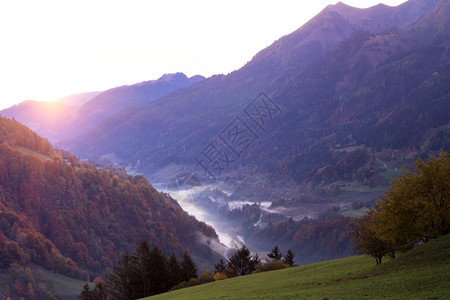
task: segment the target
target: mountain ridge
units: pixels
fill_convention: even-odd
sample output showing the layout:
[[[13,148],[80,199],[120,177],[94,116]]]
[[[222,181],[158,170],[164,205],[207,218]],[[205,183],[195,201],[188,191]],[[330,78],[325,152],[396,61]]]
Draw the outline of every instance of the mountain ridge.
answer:
[[[162,75],[159,79],[146,81],[137,84],[120,86],[98,93],[84,93],[62,98],[68,101],[75,101],[74,105],[68,105],[64,103],[65,100],[59,100],[47,102],[41,102],[32,100],[28,100],[1,111],[0,114],[9,118],[14,118],[35,130],[40,134],[46,137],[56,144],[60,141],[82,133],[124,108],[154,100],[178,89],[200,82],[205,77],[196,75],[189,78],[182,73]]]
[[[63,97],[56,100],[54,101],[58,102],[71,106],[79,106],[90,100],[103,92],[101,91],[95,91],[91,92],[87,92],[79,93]]]
[[[389,16],[402,16],[396,28],[389,19],[380,33],[378,24],[371,32],[364,31],[366,25],[363,20],[357,29],[332,6],[326,8],[313,19],[291,34],[281,38],[255,55],[253,59],[240,69],[227,75],[214,76],[193,87],[177,92],[153,102],[122,111],[87,134],[64,144],[84,157],[89,152],[98,155],[113,153],[117,161],[130,164],[148,175],[170,161],[180,165],[193,163],[193,155],[198,153],[249,103],[263,90],[284,110],[284,116],[264,135],[267,141],[278,141],[278,149],[285,149],[285,156],[278,151],[268,151],[263,158],[257,158],[266,151],[253,145],[240,161],[240,166],[249,165],[245,160],[254,160],[250,165],[276,170],[279,175],[285,172],[276,165],[286,158],[293,169],[295,165],[291,157],[322,147],[325,154],[333,144],[344,144],[344,137],[352,135],[358,137],[357,143],[380,148],[382,144],[381,129],[376,133],[381,142],[368,142],[368,134],[377,123],[375,117],[379,121],[386,118],[396,110],[403,109],[396,94],[406,102],[406,92],[433,76],[434,68],[447,72],[448,58],[445,54],[446,40],[437,41],[441,50],[428,58],[429,65],[418,64],[415,57],[419,55],[425,55],[426,45],[433,46],[436,40],[417,44],[422,39],[429,39],[440,31],[443,36],[448,28],[436,29],[433,24],[437,20],[444,24],[448,18],[441,12],[438,19],[430,16],[443,10],[435,7],[445,7],[445,1],[409,1],[397,7],[377,7],[360,10],[369,15],[380,8],[389,10]],[[414,68],[421,68],[406,76],[397,68],[406,61]],[[402,137],[399,143],[386,144],[386,147],[418,147],[417,143],[411,144]],[[326,33],[331,29],[340,34],[338,40],[329,40]],[[442,73],[439,86],[443,85],[447,77]],[[403,85],[400,90],[392,87],[397,81]],[[337,162],[339,155],[335,158],[320,165]],[[421,30],[425,23],[431,34]],[[441,117],[435,126],[443,126]],[[122,137],[120,142],[113,140],[118,136]],[[134,145],[132,152],[126,145]],[[389,87],[388,92],[383,92],[384,87]],[[354,105],[358,106],[363,113],[359,112]],[[128,133],[135,132],[134,138]],[[443,95],[448,92],[443,88]],[[195,139],[195,144],[188,142]],[[293,140],[296,145],[289,145]]]

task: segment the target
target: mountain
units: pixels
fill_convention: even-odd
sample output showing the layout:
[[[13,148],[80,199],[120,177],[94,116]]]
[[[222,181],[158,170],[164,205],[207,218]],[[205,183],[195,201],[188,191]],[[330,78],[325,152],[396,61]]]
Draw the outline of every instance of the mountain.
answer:
[[[58,102],[71,106],[79,106],[90,100],[95,97],[101,93],[103,93],[101,91],[98,91],[94,92],[90,92],[80,93],[60,98],[55,101]]]
[[[48,102],[26,101],[7,109],[0,111],[0,115],[10,118],[14,118],[20,122],[28,126],[54,143],[81,134],[122,109],[128,107],[138,104],[152,101],[168,94],[178,89],[192,85],[204,79],[202,76],[197,75],[189,78],[182,73],[177,73],[173,74],[166,74],[157,80],[147,81],[132,85],[127,85],[115,88],[102,92],[83,93],[63,98],[56,101]]]
[[[164,179],[179,172],[191,172],[197,166],[196,172],[213,177],[243,179],[261,175],[266,184],[258,185],[259,195],[267,199],[277,180],[299,188],[293,192],[309,190],[334,193],[356,184],[371,187],[389,184],[396,169],[422,155],[427,155],[450,147],[449,117],[450,77],[449,42],[449,5],[447,1],[411,0],[397,7],[379,5],[365,9],[353,8],[341,3],[327,7],[310,21],[294,32],[281,38],[259,53],[242,68],[228,75],[214,76],[181,91],[177,91],[155,101],[126,108],[86,133],[62,144],[79,156],[105,156],[154,178],[160,173]],[[244,185],[248,180],[241,183],[241,191],[248,193],[257,189]],[[216,150],[216,160],[206,156]],[[199,166],[209,164],[206,173]],[[245,132],[243,136],[237,137],[237,132]]]
[[[56,101],[43,102],[32,100],[28,100],[22,102],[7,109],[0,111],[1,116],[16,120],[28,126],[41,135],[53,141],[63,137],[67,135],[68,125],[78,119],[78,109],[76,106],[72,106]]]
[[[167,74],[156,80],[143,82],[129,86],[122,86],[105,91],[89,101],[80,107],[79,114],[82,118],[82,126],[86,127],[90,127],[98,124],[105,119],[112,116],[117,112],[127,107],[130,107],[135,105],[152,101],[162,97],[178,89],[190,86],[203,80],[204,77],[197,75],[189,78],[182,73],[177,73],[173,74]]]
[[[97,167],[91,163],[81,162],[67,152],[53,149],[49,142],[16,121],[0,117],[0,269],[8,268],[13,262],[23,266],[32,263],[60,273],[85,280],[99,275],[116,262],[120,255],[135,248],[144,239],[148,239],[152,245],[157,246],[168,255],[174,253],[180,258],[186,250],[190,254],[199,266],[212,266],[219,256],[208,246],[218,239],[213,228],[185,213],[172,197],[155,190],[143,176],[130,176],[121,168]]]

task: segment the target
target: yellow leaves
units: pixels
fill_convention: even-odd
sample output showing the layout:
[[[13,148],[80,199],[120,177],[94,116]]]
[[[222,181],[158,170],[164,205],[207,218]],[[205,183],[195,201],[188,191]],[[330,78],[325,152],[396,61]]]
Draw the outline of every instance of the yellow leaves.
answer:
[[[227,279],[229,278],[226,274],[218,272],[214,274],[213,279],[216,281]]]
[[[374,244],[386,243],[398,251],[403,251],[411,247],[412,242],[419,240],[426,241],[430,238],[436,238],[449,232],[450,224],[450,156],[442,151],[438,158],[431,157],[427,163],[419,159],[416,161],[417,173],[405,172],[401,178],[395,179],[392,186],[379,200],[374,210],[370,211],[368,215],[358,220],[353,234],[356,238],[356,248],[363,253],[369,253],[369,248],[373,250]]]

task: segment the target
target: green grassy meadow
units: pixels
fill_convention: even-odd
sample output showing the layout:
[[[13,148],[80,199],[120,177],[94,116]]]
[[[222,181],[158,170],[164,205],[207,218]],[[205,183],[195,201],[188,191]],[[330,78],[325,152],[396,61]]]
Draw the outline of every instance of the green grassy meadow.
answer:
[[[44,281],[53,283],[55,290],[56,296],[60,299],[77,299],[82,289],[86,282],[81,280],[68,277],[58,273],[54,273],[43,268],[35,267],[33,271],[35,278]],[[90,288],[95,288],[92,284]]]
[[[57,273],[55,273],[44,268],[34,264],[27,265],[31,270],[35,279],[40,282],[45,282],[50,287],[57,297],[59,299],[77,299],[86,281],[76,279]],[[0,292],[4,294],[6,293],[5,289],[6,285],[10,285],[10,288],[13,284],[13,280],[11,276],[7,273],[7,270],[1,270],[5,272],[0,273]],[[22,274],[21,277],[26,276]],[[93,285],[90,286],[93,288]]]
[[[384,258],[383,264],[377,266],[373,258],[366,256],[355,256],[297,267],[234,278],[188,288],[146,298],[151,300],[162,299],[450,299],[450,234],[420,246],[393,259]]]
[[[29,154],[35,156],[39,158],[43,161],[52,161],[52,159],[51,158],[36,152],[24,147],[16,146],[15,148],[21,152],[21,153],[25,154]]]

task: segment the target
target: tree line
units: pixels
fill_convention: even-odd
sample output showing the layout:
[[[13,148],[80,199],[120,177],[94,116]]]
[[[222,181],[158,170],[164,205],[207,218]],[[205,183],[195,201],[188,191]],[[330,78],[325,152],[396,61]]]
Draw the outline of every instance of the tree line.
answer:
[[[214,279],[219,280],[239,276],[247,275],[256,272],[260,272],[295,266],[294,259],[295,255],[290,248],[285,255],[282,253],[277,245],[266,255],[272,260],[264,263],[263,264],[257,255],[251,255],[250,251],[244,244],[241,248],[237,249],[227,262],[222,259],[215,265],[214,274],[215,272]]]
[[[87,283],[80,295],[80,299],[87,300],[92,300],[105,299],[108,295],[114,299],[137,299],[169,291],[173,287],[182,282],[188,281],[192,278],[197,278],[197,269],[190,256],[185,252],[183,258],[179,261],[173,253],[169,258],[156,246],[152,248],[148,240],[143,240],[136,248],[134,253],[126,253],[121,256],[117,264],[112,268],[105,283],[97,284],[92,291]]]
[[[387,255],[394,257],[396,252],[404,252],[410,249],[417,243],[426,243],[429,239],[433,239],[449,233],[450,229],[450,157],[448,153],[442,151],[438,158],[432,157],[426,163],[419,158],[416,162],[416,172],[409,172],[405,170],[403,176],[394,180],[392,186],[384,195],[380,197],[375,207],[364,216],[356,220],[351,229],[351,233],[355,240],[355,248],[358,252],[374,256],[377,264],[381,263],[383,257]]]
[[[87,282],[84,286],[79,296],[81,300],[128,299],[136,299],[166,292],[172,290],[186,287],[248,274],[290,267],[294,266],[294,253],[289,249],[286,254],[282,253],[277,245],[266,255],[272,260],[263,264],[256,254],[252,255],[249,249],[244,245],[236,250],[226,263],[222,258],[215,266],[214,273],[204,270],[202,274],[198,276],[196,267],[189,255],[184,253],[183,258],[179,261],[173,253],[169,258],[156,246],[152,248],[147,240],[143,240],[135,249],[133,253],[124,253],[118,262],[109,273],[106,282],[96,279],[93,290]]]

